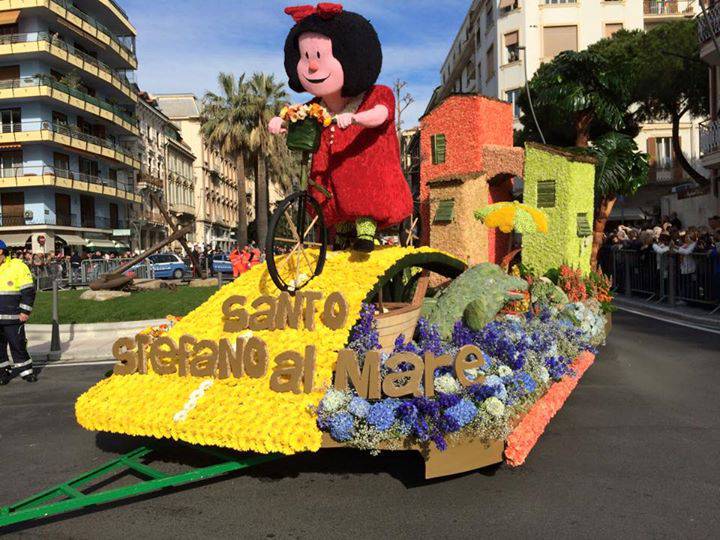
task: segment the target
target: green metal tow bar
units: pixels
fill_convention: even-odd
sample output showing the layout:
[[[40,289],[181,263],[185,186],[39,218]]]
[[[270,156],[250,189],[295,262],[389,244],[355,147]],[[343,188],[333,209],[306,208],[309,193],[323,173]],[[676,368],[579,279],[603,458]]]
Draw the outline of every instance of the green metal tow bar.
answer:
[[[167,488],[201,481],[284,457],[280,454],[254,455],[249,457],[235,458],[215,449],[192,447],[199,451],[211,455],[224,461],[214,465],[198,468],[179,474],[166,474],[141,461],[154,450],[147,447],[140,447],[78,477],[19,502],[5,507],[0,508],[0,528],[10,525],[59,514],[153,492]],[[84,489],[92,488],[92,482],[111,473],[118,474],[131,471],[148,478],[132,485],[90,493],[82,493]]]

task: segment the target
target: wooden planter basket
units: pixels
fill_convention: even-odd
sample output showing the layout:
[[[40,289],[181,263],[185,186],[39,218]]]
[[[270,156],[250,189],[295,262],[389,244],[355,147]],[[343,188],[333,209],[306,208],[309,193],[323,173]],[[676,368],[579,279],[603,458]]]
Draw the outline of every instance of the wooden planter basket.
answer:
[[[403,303],[395,302],[381,303],[382,308],[388,310],[377,315],[376,318],[380,344],[383,352],[392,352],[395,341],[399,335],[403,334],[406,343],[413,338],[415,328],[419,319],[423,301],[429,284],[429,279],[428,275],[422,275],[419,280],[411,303]]]

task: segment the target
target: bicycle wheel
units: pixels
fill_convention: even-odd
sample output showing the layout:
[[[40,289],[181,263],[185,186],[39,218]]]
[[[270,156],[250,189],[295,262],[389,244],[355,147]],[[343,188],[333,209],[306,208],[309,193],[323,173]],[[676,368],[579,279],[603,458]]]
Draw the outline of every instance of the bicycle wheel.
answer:
[[[267,265],[268,271],[274,283],[280,290],[292,292],[302,289],[316,276],[322,272],[326,256],[327,246],[327,233],[321,207],[306,191],[299,191],[291,195],[279,203],[270,220],[266,242]]]

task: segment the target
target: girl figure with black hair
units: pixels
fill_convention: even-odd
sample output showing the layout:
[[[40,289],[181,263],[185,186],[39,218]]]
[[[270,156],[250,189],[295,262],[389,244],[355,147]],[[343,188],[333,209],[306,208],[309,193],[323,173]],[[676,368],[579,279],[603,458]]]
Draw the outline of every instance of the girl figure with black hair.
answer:
[[[395,102],[391,88],[376,84],[382,64],[382,50],[376,31],[367,19],[358,14],[344,11],[340,4],[320,3],[317,7],[305,6],[289,7],[284,10],[296,21],[285,42],[285,65],[290,87],[297,92],[306,91],[316,97],[311,101],[323,105],[335,117],[335,124],[323,129],[318,150],[314,153],[310,173],[312,179],[333,195],[328,198],[319,190],[311,188],[311,195],[321,204],[327,225],[335,228],[340,238],[349,237],[355,228],[357,237],[353,247],[360,251],[373,251],[376,230],[399,224],[412,213],[412,195],[402,172],[394,118]],[[285,133],[282,118],[274,117],[269,124],[270,133]]]

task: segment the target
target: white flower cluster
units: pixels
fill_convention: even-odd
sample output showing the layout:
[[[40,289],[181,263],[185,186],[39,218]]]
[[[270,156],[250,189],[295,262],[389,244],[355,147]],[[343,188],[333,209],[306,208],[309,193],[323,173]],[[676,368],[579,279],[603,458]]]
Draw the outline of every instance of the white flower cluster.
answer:
[[[191,393],[188,400],[184,405],[183,409],[179,411],[174,415],[173,420],[176,422],[182,422],[186,420],[190,412],[196,407],[199,400],[203,397],[205,393],[213,384],[214,380],[212,378],[201,382],[198,388]]]
[[[605,338],[605,318],[599,308],[599,305],[594,305],[590,302],[577,302],[567,304],[564,308],[562,314],[569,319],[585,334],[589,337],[590,342],[594,345],[598,345],[604,342]]]
[[[462,388],[459,382],[452,375],[448,374],[444,374],[439,377],[435,378],[434,383],[435,391],[447,394],[456,394],[461,392]]]

